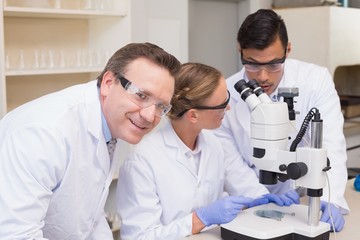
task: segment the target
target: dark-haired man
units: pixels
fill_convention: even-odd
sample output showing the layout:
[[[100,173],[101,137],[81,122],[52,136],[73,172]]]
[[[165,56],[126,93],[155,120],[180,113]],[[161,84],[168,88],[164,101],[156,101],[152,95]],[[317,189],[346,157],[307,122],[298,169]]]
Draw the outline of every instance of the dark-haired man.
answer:
[[[329,192],[329,187],[325,187],[321,203],[322,215],[320,221],[331,223],[328,212],[329,207],[333,217],[336,231],[340,231],[343,227],[345,221],[342,215],[350,211],[344,198],[344,194],[347,178],[346,160],[347,160],[345,140],[343,132],[343,124],[344,120],[341,111],[339,98],[328,70],[323,67],[288,58],[291,51],[291,45],[288,39],[285,23],[277,13],[269,9],[261,9],[246,18],[239,29],[237,38],[243,69],[227,79],[228,88],[231,93],[230,105],[232,110],[227,112],[221,126],[217,131],[217,136],[221,138],[225,151],[228,167],[231,168],[232,163],[240,161],[243,165],[242,169],[238,169],[238,173],[258,182],[258,170],[251,161],[252,151],[250,139],[250,112],[246,104],[234,88],[234,84],[241,79],[249,80],[255,79],[264,90],[274,101],[278,101],[277,93],[279,87],[298,87],[299,95],[296,99],[295,110],[301,112],[297,116],[296,126],[299,130],[303,120],[312,107],[318,108],[324,123],[323,146],[327,151],[332,167],[328,174],[330,180],[331,194]],[[274,186],[267,186],[272,193],[283,193],[292,188],[292,182],[288,181]],[[307,132],[303,141],[299,144],[305,146],[309,141],[309,132]],[[330,205],[325,203],[330,195]]]

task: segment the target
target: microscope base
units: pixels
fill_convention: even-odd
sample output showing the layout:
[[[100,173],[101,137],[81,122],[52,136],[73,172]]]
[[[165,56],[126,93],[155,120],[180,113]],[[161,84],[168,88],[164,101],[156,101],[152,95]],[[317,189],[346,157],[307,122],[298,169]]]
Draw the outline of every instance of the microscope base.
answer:
[[[310,239],[315,240],[328,240],[329,238],[330,225],[326,223],[320,222],[318,226],[310,226],[307,224],[308,206],[304,205],[292,205],[289,207],[280,207],[272,203],[259,206],[253,208],[247,209],[240,213],[234,220],[229,223],[221,225],[221,236],[223,240],[258,240],[262,239],[271,240],[306,240]],[[285,214],[283,218],[280,221],[275,219],[265,218],[255,215],[255,210],[274,210],[286,213],[295,213],[295,215]]]

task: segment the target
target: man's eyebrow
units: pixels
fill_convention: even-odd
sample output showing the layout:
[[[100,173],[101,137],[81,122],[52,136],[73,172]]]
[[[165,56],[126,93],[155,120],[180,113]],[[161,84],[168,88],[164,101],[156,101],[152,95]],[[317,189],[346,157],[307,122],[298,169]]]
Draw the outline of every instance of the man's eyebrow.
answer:
[[[136,89],[137,87],[140,92],[149,96],[153,96],[153,94],[149,91],[143,88],[139,87],[136,86]]]

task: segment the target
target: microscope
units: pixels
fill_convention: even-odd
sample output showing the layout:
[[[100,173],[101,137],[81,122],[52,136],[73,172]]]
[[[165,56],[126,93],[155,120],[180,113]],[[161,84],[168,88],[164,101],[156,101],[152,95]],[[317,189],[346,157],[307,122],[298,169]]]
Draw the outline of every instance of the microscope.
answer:
[[[309,201],[308,205],[294,204],[288,207],[281,207],[271,203],[247,209],[241,212],[234,220],[229,223],[221,225],[221,236],[223,240],[249,240],[262,239],[301,240],[310,239],[329,240],[330,224],[320,222],[320,200],[326,181],[326,173],[330,168],[326,149],[322,148],[322,120],[318,109],[312,108],[306,116],[300,129],[290,147],[288,147],[289,135],[295,120],[294,99],[298,94],[298,88],[279,88],[278,95],[283,98],[283,102],[273,102],[255,80],[246,81],[241,79],[234,86],[251,111],[251,141],[253,149],[252,161],[259,170],[259,182],[263,184],[275,184],[279,181],[294,180],[295,188],[306,188]],[[311,142],[310,147],[298,147],[307,129],[311,123]]]

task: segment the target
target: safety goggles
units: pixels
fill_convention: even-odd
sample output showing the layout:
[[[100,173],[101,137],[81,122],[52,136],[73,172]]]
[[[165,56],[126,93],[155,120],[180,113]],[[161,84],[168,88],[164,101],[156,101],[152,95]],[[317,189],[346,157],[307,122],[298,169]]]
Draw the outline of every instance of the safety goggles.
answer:
[[[181,112],[177,115],[177,117],[181,117],[183,115],[188,111],[191,109],[206,110],[215,110],[224,109],[225,112],[226,110],[226,108],[230,100],[230,93],[231,92],[227,91],[228,96],[227,100],[223,103],[219,105],[215,106],[195,106],[189,109],[186,109]]]
[[[153,105],[155,105],[155,115],[161,117],[165,116],[170,110],[172,106],[170,105],[172,104],[166,104],[157,99],[148,93],[144,90],[132,84],[129,80],[122,76],[118,76],[118,80],[119,79],[122,86],[126,91],[128,93],[127,95],[130,101],[134,103],[138,106],[142,108],[147,108]]]
[[[286,50],[285,48],[284,55],[282,58],[278,59],[268,62],[264,63],[260,63],[248,61],[243,58],[243,55],[241,51],[241,60],[244,67],[246,71],[251,72],[258,72],[262,70],[260,69],[264,69],[268,72],[270,72],[272,73],[280,71],[283,67],[283,65],[286,59]]]

